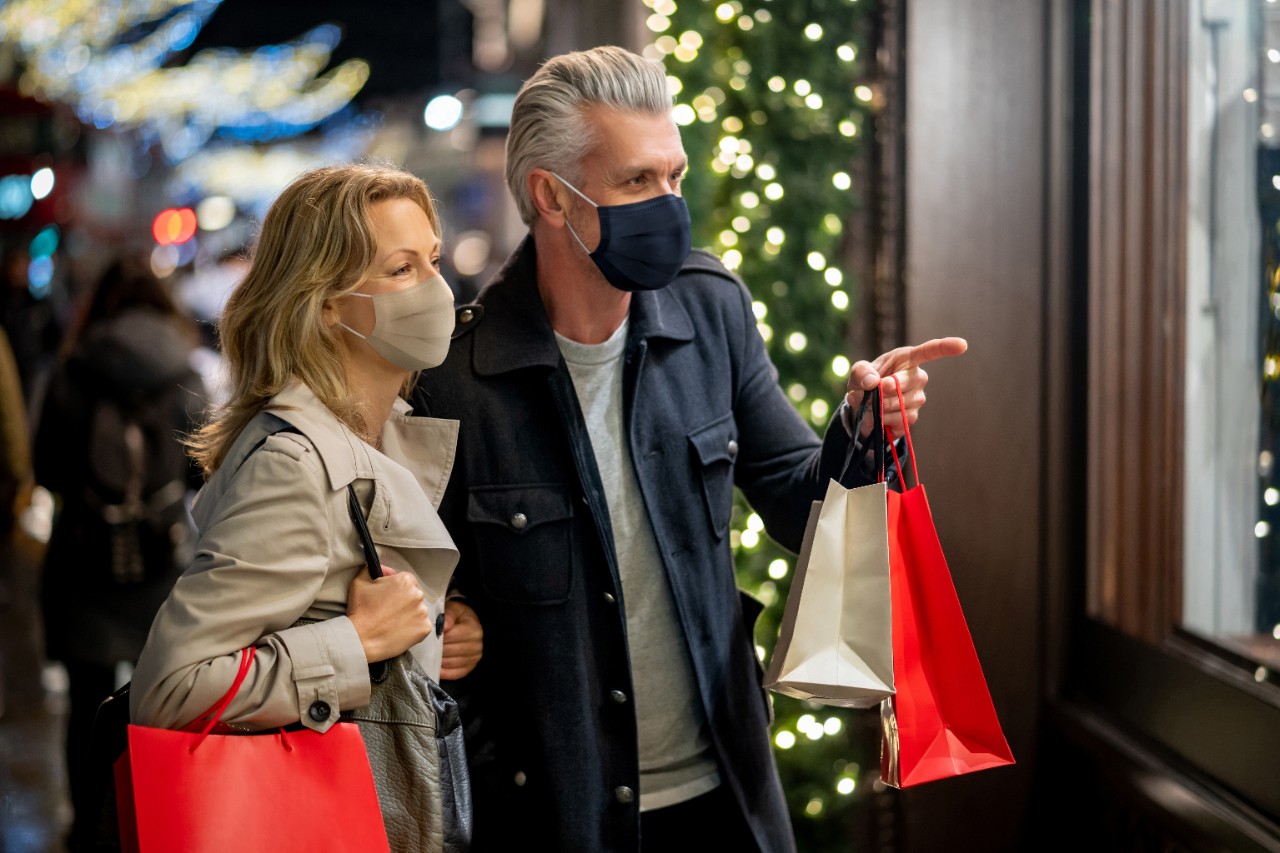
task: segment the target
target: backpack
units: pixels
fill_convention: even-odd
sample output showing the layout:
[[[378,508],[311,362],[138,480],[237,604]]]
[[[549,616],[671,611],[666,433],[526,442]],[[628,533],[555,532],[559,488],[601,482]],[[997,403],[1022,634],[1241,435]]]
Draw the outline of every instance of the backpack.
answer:
[[[103,520],[109,536],[111,578],[121,584],[142,582],[147,576],[144,538],[169,538],[186,492],[187,461],[175,431],[172,395],[167,393],[154,400],[121,400],[105,395],[97,399],[90,414],[87,475],[83,495],[86,504]]]

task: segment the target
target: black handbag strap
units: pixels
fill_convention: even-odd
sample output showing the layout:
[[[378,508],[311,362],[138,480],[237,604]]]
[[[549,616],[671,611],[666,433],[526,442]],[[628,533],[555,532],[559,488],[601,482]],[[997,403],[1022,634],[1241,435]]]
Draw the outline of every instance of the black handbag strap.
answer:
[[[347,487],[348,493],[348,508],[359,535],[366,562],[367,568],[371,578],[375,580],[383,576],[381,564],[365,518],[354,488],[354,484],[350,483]]]

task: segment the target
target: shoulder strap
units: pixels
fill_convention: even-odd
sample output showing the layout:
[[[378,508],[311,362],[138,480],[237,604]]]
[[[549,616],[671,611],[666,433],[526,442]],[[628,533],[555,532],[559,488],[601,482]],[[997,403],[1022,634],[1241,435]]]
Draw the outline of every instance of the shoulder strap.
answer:
[[[237,470],[244,465],[251,456],[264,446],[267,440],[279,433],[287,433],[302,434],[300,430],[278,417],[272,416],[276,422],[273,429],[271,429],[245,453],[237,466]]]

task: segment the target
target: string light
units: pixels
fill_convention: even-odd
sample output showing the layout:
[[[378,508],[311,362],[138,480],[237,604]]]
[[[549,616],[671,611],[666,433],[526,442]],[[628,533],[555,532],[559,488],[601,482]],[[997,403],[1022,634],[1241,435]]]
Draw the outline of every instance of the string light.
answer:
[[[16,0],[0,7],[0,40],[17,47],[27,66],[18,83],[21,94],[72,106],[80,119],[101,129],[116,126],[141,128],[145,141],[158,141],[171,163],[187,158],[216,134],[254,142],[303,134],[343,109],[367,82],[370,68],[364,60],[350,59],[322,74],[341,36],[334,25],[318,26],[291,43],[243,51],[224,49],[201,51],[184,64],[170,67],[170,60],[190,45],[222,0],[148,0],[105,6],[86,0]],[[152,27],[140,37],[132,37],[136,29]]]

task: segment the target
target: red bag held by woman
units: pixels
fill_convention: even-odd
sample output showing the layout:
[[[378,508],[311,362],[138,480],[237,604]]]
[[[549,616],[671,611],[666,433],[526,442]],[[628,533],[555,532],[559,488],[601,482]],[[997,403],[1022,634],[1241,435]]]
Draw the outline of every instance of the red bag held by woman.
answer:
[[[143,853],[180,850],[186,853],[223,853],[234,850],[309,853],[320,851],[365,851],[387,853],[389,846],[365,746],[356,723],[336,723],[324,734],[311,730],[254,735],[211,734],[248,673],[256,649],[243,649],[237,676],[228,693],[186,728],[198,731],[181,731],[129,725],[127,747],[114,766],[122,850]]]

